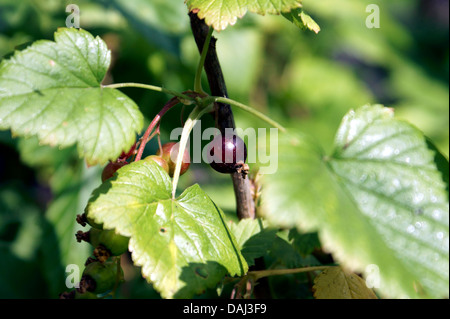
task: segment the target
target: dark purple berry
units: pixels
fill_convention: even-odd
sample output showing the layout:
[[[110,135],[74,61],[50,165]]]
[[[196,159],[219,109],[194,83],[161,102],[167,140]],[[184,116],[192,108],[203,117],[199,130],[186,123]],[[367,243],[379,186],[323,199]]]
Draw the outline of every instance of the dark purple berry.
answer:
[[[221,173],[232,173],[236,172],[239,166],[245,163],[247,156],[247,151],[246,146],[243,140],[239,137],[235,135],[227,136],[217,135],[210,144],[211,148],[208,154],[208,160],[212,168],[217,171]]]

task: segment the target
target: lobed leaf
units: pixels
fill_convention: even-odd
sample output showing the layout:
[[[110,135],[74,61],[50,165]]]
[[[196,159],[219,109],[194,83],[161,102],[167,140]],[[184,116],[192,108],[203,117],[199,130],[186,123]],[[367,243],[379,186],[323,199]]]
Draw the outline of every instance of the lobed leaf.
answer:
[[[187,0],[189,11],[197,12],[200,19],[205,19],[206,24],[212,26],[216,31],[224,30],[229,25],[234,25],[238,18],[242,18],[248,11],[262,15],[269,14],[280,14],[283,12],[288,12],[301,6],[301,0],[273,0],[269,1],[253,0],[248,0],[244,1],[240,0]]]
[[[37,135],[41,144],[64,147],[77,143],[79,155],[85,157],[89,165],[100,164],[117,158],[123,150],[128,150],[134,142],[136,133],[142,129],[143,117],[135,103],[118,90],[100,87],[110,64],[110,53],[102,39],[94,37],[85,30],[61,28],[55,34],[55,42],[44,40],[37,41],[32,45],[0,64],[0,130],[11,129],[13,134],[23,136]]]
[[[299,233],[296,228],[292,228],[289,232],[288,237],[292,242],[293,247],[295,248],[298,253],[305,257],[309,255],[316,249],[321,248],[321,244],[319,240],[317,232],[311,233]]]
[[[277,230],[265,227],[263,221],[260,219],[243,219],[236,223],[230,223],[230,230],[234,235],[243,255],[246,260],[248,265],[251,266],[255,264],[254,259],[265,255],[273,244],[275,239]]]
[[[129,247],[135,264],[142,267],[143,276],[159,291],[164,298],[188,298],[216,285],[227,274],[240,276],[247,272],[248,267],[231,232],[227,228],[222,212],[202,190],[198,185],[190,186],[177,200],[171,197],[171,180],[165,171],[154,162],[140,161],[125,166],[117,171],[117,175],[103,184],[95,191],[86,209],[88,216],[108,229],[115,229],[119,234],[130,237]]]
[[[314,256],[310,255],[305,256],[300,252],[292,241],[288,238],[289,236],[286,231],[280,231],[272,242],[269,253],[270,257],[274,259],[273,265],[277,267],[283,266],[289,269],[298,268],[309,266],[316,266],[323,265]]]
[[[272,223],[284,227],[296,226],[299,230],[318,231],[323,244],[345,265],[360,272],[366,271],[370,265],[378,266],[380,279],[380,292],[389,297],[448,297],[449,273],[449,208],[446,187],[434,162],[434,155],[428,148],[423,134],[410,124],[394,119],[392,110],[377,105],[363,107],[346,115],[337,133],[333,156],[324,156],[314,142],[298,134],[285,135],[280,139],[278,173],[266,176],[263,197],[267,209],[266,216]]]

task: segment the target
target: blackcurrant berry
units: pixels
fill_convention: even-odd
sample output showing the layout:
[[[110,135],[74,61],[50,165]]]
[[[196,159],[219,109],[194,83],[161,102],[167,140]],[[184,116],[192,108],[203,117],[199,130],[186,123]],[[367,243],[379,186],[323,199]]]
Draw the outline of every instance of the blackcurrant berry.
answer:
[[[175,171],[176,163],[177,158],[179,149],[179,143],[174,142],[170,142],[162,145],[162,155],[160,150],[155,154],[163,158],[167,163],[169,167],[169,177],[173,177]],[[184,174],[188,169],[190,165],[190,158],[189,153],[186,148],[183,155],[181,168],[180,172],[180,176]]]
[[[207,157],[211,167],[215,170],[221,173],[232,173],[236,172],[240,164],[244,164],[246,160],[247,156],[247,151],[246,146],[243,140],[239,137],[235,135],[227,136],[217,135],[213,140],[210,145],[210,149]]]
[[[149,161],[153,161],[155,162],[161,167],[169,174],[169,166],[166,160],[164,159],[160,156],[154,155],[150,155],[152,156],[148,156],[143,160]]]
[[[103,170],[102,175],[102,182],[104,182],[108,179],[114,176],[115,172],[122,167],[128,163],[124,162],[109,162],[105,167]]]

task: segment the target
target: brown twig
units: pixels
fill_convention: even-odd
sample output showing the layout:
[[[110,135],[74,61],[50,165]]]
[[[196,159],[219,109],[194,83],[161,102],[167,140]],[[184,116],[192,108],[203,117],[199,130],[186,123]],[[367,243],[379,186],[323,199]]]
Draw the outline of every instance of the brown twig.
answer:
[[[228,97],[227,89],[216,51],[216,38],[212,37],[204,65],[204,68],[208,79],[211,95],[215,96]],[[248,178],[244,178],[243,174],[237,173],[231,174],[236,200],[237,215],[239,219],[250,218],[255,218],[255,207],[250,189],[250,183]],[[215,103],[215,114],[216,127],[225,135],[225,128],[230,128],[235,129],[235,124],[233,114],[230,105],[221,103]],[[209,27],[204,22],[198,18],[197,14],[190,12],[189,14],[191,23],[191,27],[199,52],[201,53],[207,36],[209,31]]]
[[[250,179],[240,172],[231,174],[236,201],[237,216],[240,220],[246,218],[250,218],[254,219],[256,217],[255,204],[251,189]],[[216,51],[216,38],[212,37],[209,46],[204,66],[212,96],[228,97],[227,89]],[[235,124],[233,114],[230,105],[222,103],[215,103],[215,115],[216,126],[224,136],[226,127],[235,129]],[[191,23],[191,27],[198,49],[201,55],[205,41],[210,29],[204,22],[198,18],[197,14],[190,12],[189,14]],[[267,278],[261,278],[258,284],[253,288],[253,293],[256,298],[270,298],[270,290],[268,284]],[[260,270],[265,269],[264,260],[261,258],[257,258],[254,266],[250,267],[250,270]]]

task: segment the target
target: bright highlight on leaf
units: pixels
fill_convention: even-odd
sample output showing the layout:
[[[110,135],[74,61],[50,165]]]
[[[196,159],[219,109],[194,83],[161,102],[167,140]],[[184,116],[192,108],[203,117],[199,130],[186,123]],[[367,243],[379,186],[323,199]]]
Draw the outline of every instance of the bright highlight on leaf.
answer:
[[[315,278],[313,287],[315,299],[378,299],[372,289],[368,288],[365,281],[360,277],[353,273],[344,271],[341,267],[330,267],[322,272]]]
[[[229,25],[234,25],[238,18],[242,18],[248,11],[262,15],[269,14],[279,14],[290,11],[301,6],[301,0],[273,0],[269,1],[253,0],[242,1],[238,0],[187,0],[187,4],[190,11],[197,12],[200,19],[205,19],[206,24],[212,26],[216,31],[224,30]]]
[[[243,276],[247,271],[248,267],[232,234],[227,227],[222,212],[197,185],[190,187],[177,199],[171,199],[171,180],[165,171],[153,161],[138,161],[125,166],[117,171],[117,176],[107,181],[95,191],[86,209],[88,216],[99,223],[103,223],[105,229],[114,229],[121,235],[130,237],[130,249],[134,263],[142,268],[143,275],[164,298],[189,298],[196,294],[216,285],[226,274]]]
[[[102,88],[101,83],[110,64],[110,53],[102,39],[93,37],[90,33],[83,30],[61,28],[55,34],[55,42],[43,40],[37,41],[29,47],[0,64],[0,129],[11,129],[14,135],[26,136],[37,135],[41,144],[64,147],[77,143],[79,155],[85,157],[88,164],[101,164],[118,157],[123,150],[128,150],[134,142],[136,134],[143,128],[143,117],[135,103],[118,90]]]
[[[307,29],[312,31],[316,33],[317,34],[321,30],[319,25],[306,13],[305,13],[303,9],[299,8],[291,10],[291,11],[286,13],[282,13],[283,16],[290,21],[295,25],[301,29]]]
[[[266,217],[274,224],[285,227],[295,226],[300,230],[319,231],[322,243],[340,260],[351,269],[364,273],[369,265],[376,265],[380,272],[380,293],[389,297],[448,297],[449,273],[449,208],[446,187],[434,162],[434,155],[428,148],[423,134],[409,123],[394,119],[392,109],[377,105],[363,107],[346,115],[337,133],[334,155],[325,157],[314,142],[296,134],[282,136],[279,143],[279,168],[277,173],[265,177],[263,197],[267,210]]]

